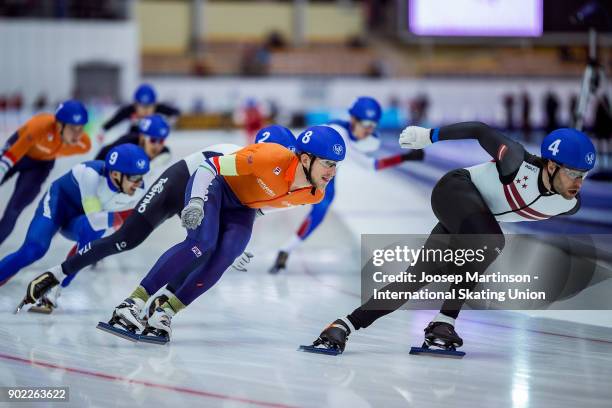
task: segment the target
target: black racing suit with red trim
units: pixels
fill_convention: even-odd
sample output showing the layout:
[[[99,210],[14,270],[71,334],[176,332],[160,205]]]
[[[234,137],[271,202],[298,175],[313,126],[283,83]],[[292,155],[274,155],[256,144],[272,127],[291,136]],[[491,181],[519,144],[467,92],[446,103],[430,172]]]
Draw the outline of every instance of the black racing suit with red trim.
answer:
[[[506,242],[498,222],[532,221],[541,220],[564,214],[572,214],[579,210],[580,202],[579,196],[571,200],[550,192],[544,187],[541,176],[545,163],[542,159],[527,152],[522,145],[483,123],[475,122],[465,122],[442,127],[435,130],[439,141],[446,140],[475,139],[493,157],[493,161],[467,168],[453,170],[444,175],[432,190],[431,201],[433,211],[439,221],[425,244],[425,248],[448,249],[452,240],[452,248],[487,248],[484,261],[458,267],[452,263],[442,266],[418,262],[408,270],[423,271],[431,275],[455,274],[479,270],[482,274],[501,252]],[[407,300],[380,300],[371,298],[347,317],[357,329],[367,327],[377,319],[401,307]],[[408,283],[400,282],[387,285],[380,291],[416,292],[426,284],[418,282]],[[445,300],[440,312],[452,318],[457,317],[463,304],[463,300]],[[452,284],[453,289],[473,289],[476,282]],[[443,233],[451,237],[446,241],[439,239]]]

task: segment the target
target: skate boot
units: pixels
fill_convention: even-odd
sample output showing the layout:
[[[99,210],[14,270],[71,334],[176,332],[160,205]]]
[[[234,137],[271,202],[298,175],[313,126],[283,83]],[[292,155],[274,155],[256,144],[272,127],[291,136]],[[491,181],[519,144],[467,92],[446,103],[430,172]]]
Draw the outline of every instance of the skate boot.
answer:
[[[463,345],[463,341],[456,332],[452,324],[441,322],[430,322],[428,326],[424,329],[425,335],[425,344],[430,347],[437,347],[448,350],[453,350]]]
[[[281,270],[286,269],[286,264],[288,259],[289,253],[284,251],[279,251],[274,265],[269,269],[269,273],[274,274],[278,274]]]
[[[37,301],[35,305],[28,309],[28,312],[44,314],[51,314],[58,306],[58,299],[60,295],[62,285],[57,285],[52,288]]]
[[[165,344],[170,340],[171,332],[171,321],[172,317],[170,313],[160,307],[157,307],[154,312],[149,318],[147,322],[147,326],[143,331],[140,337],[140,341],[148,342],[158,344]]]
[[[151,317],[157,308],[161,307],[167,300],[168,302],[168,296],[165,294],[160,294],[162,295],[158,296],[151,301],[150,304],[148,308],[148,312],[146,317],[147,319]]]
[[[300,346],[300,350],[310,352],[334,355],[341,354],[344,350],[346,343],[351,332],[350,328],[345,321],[341,319],[337,319],[325,328],[318,338],[314,341],[312,346]]]
[[[15,314],[19,313],[22,307],[27,304],[34,304],[53,287],[58,285],[59,283],[58,279],[50,272],[45,272],[34,279],[28,284],[25,297],[23,299],[16,309]]]
[[[127,298],[119,305],[115,309],[111,318],[108,323],[99,322],[97,328],[131,341],[138,341],[140,337],[138,333],[145,329],[145,323],[139,318],[141,311],[144,306],[144,301],[137,298]]]

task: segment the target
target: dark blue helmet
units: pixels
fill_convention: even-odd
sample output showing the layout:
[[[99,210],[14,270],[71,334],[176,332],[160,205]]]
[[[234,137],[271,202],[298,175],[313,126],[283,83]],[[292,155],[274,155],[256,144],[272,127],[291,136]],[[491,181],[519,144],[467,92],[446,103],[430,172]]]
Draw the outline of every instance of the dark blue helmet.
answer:
[[[149,84],[146,83],[139,86],[136,90],[134,94],[134,102],[143,105],[151,105],[156,103],[156,93],[153,87]]]
[[[107,154],[105,159],[106,167],[109,173],[112,171],[117,171],[126,175],[145,175],[149,170],[150,166],[150,162],[149,158],[143,149],[137,145],[126,143],[113,147]]]
[[[302,152],[309,153],[319,158],[335,161],[340,161],[344,160],[346,151],[345,143],[342,137],[337,131],[330,127],[326,126],[313,126],[308,128],[299,135],[297,139],[297,151]]]
[[[169,125],[166,121],[161,115],[157,114],[152,114],[154,115],[147,116],[141,119],[138,123],[138,127],[139,133],[146,135],[153,139],[165,139],[169,135],[170,129]]]
[[[382,114],[382,110],[380,105],[374,98],[368,97],[359,97],[353,104],[349,110],[349,114],[354,117],[360,121],[370,121],[378,123],[380,121]]]
[[[594,146],[589,137],[582,132],[575,129],[567,128],[560,128],[547,135],[543,140],[541,146],[541,157],[555,162],[570,168],[586,171],[590,170],[595,166],[596,156],[596,151]]]
[[[85,125],[88,121],[88,113],[86,109],[82,103],[76,100],[68,100],[59,104],[58,108],[57,108],[55,113],[55,117],[57,121],[65,124],[78,125]]]
[[[272,125],[263,128],[257,132],[255,139],[255,143],[276,143],[281,145],[294,152],[296,151],[296,147],[297,143],[296,139],[292,133],[288,128],[278,125]]]

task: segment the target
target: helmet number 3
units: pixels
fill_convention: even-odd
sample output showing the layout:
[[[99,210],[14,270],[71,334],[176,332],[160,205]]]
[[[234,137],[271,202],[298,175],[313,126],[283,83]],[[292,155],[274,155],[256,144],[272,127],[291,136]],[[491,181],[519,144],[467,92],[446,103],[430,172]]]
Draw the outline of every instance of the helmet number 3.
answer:
[[[312,131],[308,131],[303,135],[302,139],[302,143],[306,144],[309,143],[310,140],[313,133]]]
[[[110,157],[109,158],[109,163],[110,165],[114,165],[116,163],[118,156],[118,152],[114,151],[116,152],[111,153]]]
[[[561,142],[561,139],[558,139],[549,145],[548,150],[551,151],[553,156],[556,156],[559,152],[559,146]]]

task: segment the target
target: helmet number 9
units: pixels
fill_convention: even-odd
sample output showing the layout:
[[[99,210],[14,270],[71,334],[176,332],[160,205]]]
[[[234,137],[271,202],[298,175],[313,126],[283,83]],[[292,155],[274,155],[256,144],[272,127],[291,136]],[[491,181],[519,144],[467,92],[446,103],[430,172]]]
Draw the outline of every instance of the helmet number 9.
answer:
[[[303,135],[302,139],[302,143],[306,144],[309,143],[311,137],[313,133],[312,131],[308,131]]]
[[[110,165],[114,165],[115,164],[117,160],[119,155],[116,151],[112,153],[111,154],[109,158],[109,163]]]
[[[556,156],[559,152],[559,146],[561,142],[561,139],[558,139],[549,145],[548,150],[551,151],[553,156]]]
[[[271,134],[268,130],[261,135],[263,136],[259,141],[258,143],[264,143],[270,136]]]

